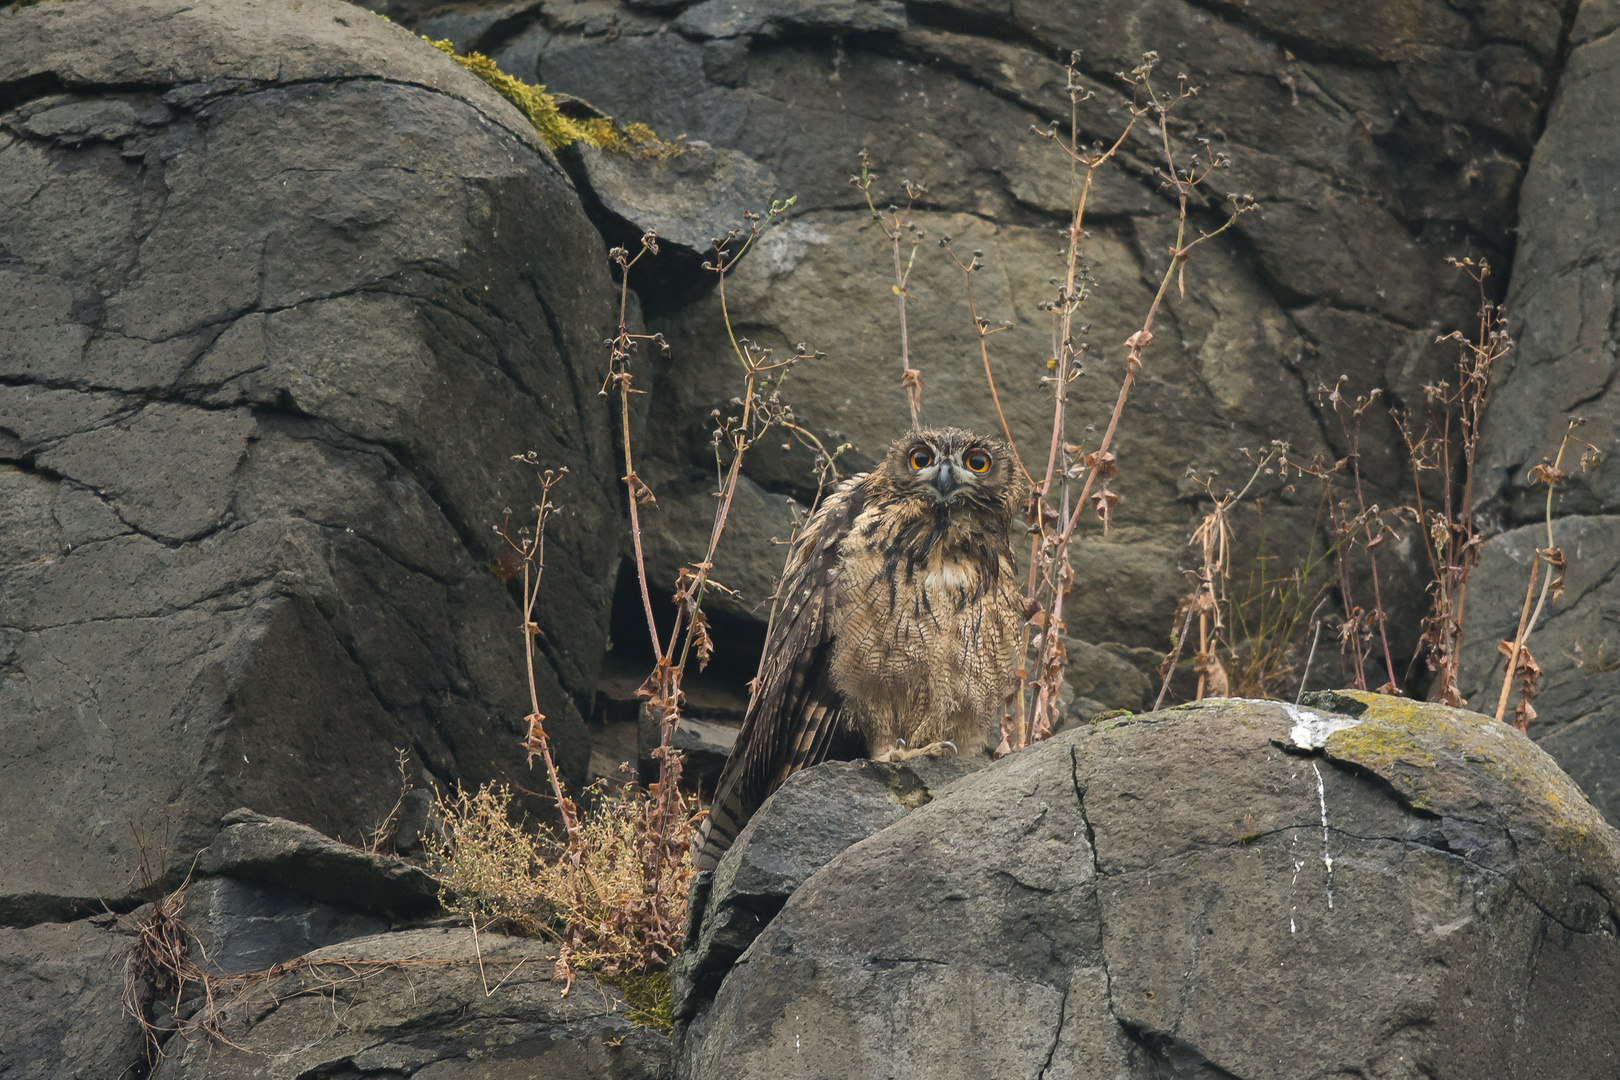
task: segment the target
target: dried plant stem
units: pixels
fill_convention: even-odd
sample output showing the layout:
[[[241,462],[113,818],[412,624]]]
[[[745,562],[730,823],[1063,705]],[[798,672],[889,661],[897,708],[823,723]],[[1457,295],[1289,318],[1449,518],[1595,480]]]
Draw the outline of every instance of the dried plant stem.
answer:
[[[901,181],[907,197],[904,209],[891,205],[886,215],[878,211],[872,198],[871,187],[877,175],[870,170],[870,155],[863,149],[859,154],[860,174],[849,177],[851,184],[862,192],[873,218],[883,230],[890,244],[894,271],[893,291],[898,307],[902,376],[901,384],[907,395],[912,430],[920,429],[920,397],[922,385],[921,372],[910,364],[907,302],[909,297],[908,280],[917,252],[917,244],[913,245],[909,258],[902,262],[902,237],[909,232],[920,238],[916,225],[908,217],[918,197],[925,193],[926,188],[909,180]]]
[[[1311,614],[1310,621],[1314,623],[1312,642],[1306,661],[1295,701],[1296,706],[1301,702],[1307,685],[1310,672],[1319,640],[1322,624],[1317,615],[1321,608],[1327,601],[1327,597],[1323,597]]]
[[[1564,553],[1555,545],[1553,529],[1553,503],[1556,484],[1567,476],[1561,469],[1562,460],[1571,441],[1579,442],[1586,448],[1581,459],[1583,471],[1597,461],[1601,455],[1595,446],[1574,436],[1575,429],[1583,423],[1581,418],[1573,417],[1569,421],[1557,452],[1550,464],[1545,460],[1530,470],[1531,481],[1548,485],[1543,512],[1548,547],[1534,552],[1526,596],[1513,642],[1506,652],[1507,663],[1495,715],[1496,720],[1503,721],[1513,678],[1519,674],[1524,685],[1515,725],[1525,730],[1535,714],[1528,704],[1539,672],[1528,652],[1528,640],[1540,617],[1550,592],[1555,596],[1562,592],[1566,563]],[[1534,611],[1530,611],[1530,596],[1534,590],[1539,568],[1544,562],[1548,567]]]
[[[1517,668],[1520,655],[1528,639],[1530,627],[1534,625],[1535,619],[1530,617],[1531,603],[1534,593],[1541,559],[1538,553],[1533,555],[1530,575],[1511,651],[1508,656],[1504,676],[1494,717],[1499,722],[1504,720],[1506,706],[1511,692],[1512,681]],[[1548,579],[1544,580],[1541,599],[1535,607],[1538,618],[1545,597]]]

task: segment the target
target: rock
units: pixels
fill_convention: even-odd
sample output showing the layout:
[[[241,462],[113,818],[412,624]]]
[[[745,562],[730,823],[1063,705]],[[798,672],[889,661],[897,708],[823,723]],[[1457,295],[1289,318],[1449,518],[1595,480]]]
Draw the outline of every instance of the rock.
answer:
[[[694,782],[712,777],[716,779],[732,749],[740,729],[740,724],[700,720],[683,715],[672,738],[672,746],[683,754],[683,777]],[[661,744],[661,732],[643,711],[638,729],[638,756],[642,764],[642,775],[656,775],[655,762],[651,752]]]
[[[476,6],[469,9],[439,9],[416,21],[414,30],[433,41],[449,40],[460,54],[484,50],[484,37],[502,38],[521,28],[536,16],[541,5],[540,0],[515,0],[511,2]]]
[[[1615,705],[1620,698],[1620,640],[1613,623],[1612,579],[1620,566],[1620,517],[1609,515],[1577,515],[1554,520],[1553,540],[1569,556],[1564,595],[1549,599],[1527,646],[1543,671],[1533,701],[1537,716],[1528,733],[1577,782],[1589,800],[1612,822],[1620,822],[1620,719]],[[1548,544],[1544,523],[1510,530],[1491,538],[1482,548],[1480,564],[1471,575],[1458,682],[1471,707],[1493,715],[1499,698],[1505,663],[1496,643],[1515,638],[1534,551]],[[1511,720],[1520,696],[1516,679],[1504,714]],[[1543,566],[1536,592],[1547,574]]]
[[[122,968],[130,938],[117,932],[110,917],[21,928],[0,928],[0,1008],[6,1020],[4,1036],[0,1036],[0,1075],[19,1080],[97,1080],[128,1075],[144,1066],[140,1028],[124,1014]]]
[[[711,1006],[689,1026],[682,1073],[691,1077],[1071,1077],[1383,1075],[1392,1077],[1518,1075],[1582,1078],[1620,1053],[1620,1007],[1610,990],[1620,972],[1620,839],[1544,752],[1510,727],[1463,711],[1351,692],[1315,698],[1316,708],[1222,699],[1072,731],[998,762],[831,860],[804,882],[726,976]]]
[[[308,964],[275,980],[247,988],[223,1013],[218,1039],[198,1038],[168,1047],[170,1055],[153,1073],[154,1080],[257,1078],[330,1074],[510,1078],[555,1077],[559,1080],[652,1080],[671,1077],[669,1041],[626,1020],[626,1004],[614,991],[582,976],[565,998],[562,984],[550,981],[557,950],[552,945],[481,932],[476,947],[469,928],[413,930],[364,938],[308,954]]]
[[[1620,195],[1605,177],[1620,164],[1620,138],[1605,121],[1605,104],[1613,97],[1620,46],[1612,34],[1611,4],[1581,4],[1570,41],[1570,55],[1519,196],[1521,240],[1514,253],[1506,306],[1515,347],[1507,358],[1490,406],[1480,464],[1484,482],[1476,487],[1496,497],[1493,508],[1518,525],[1542,516],[1545,489],[1531,484],[1525,469],[1556,453],[1570,415],[1579,413],[1588,423],[1577,433],[1611,456],[1616,446],[1620,401],[1610,386],[1617,356],[1610,327],[1620,304],[1613,294],[1619,271],[1610,257],[1620,220]],[[1620,509],[1620,472],[1610,463],[1590,474],[1569,468],[1572,456],[1563,467],[1573,475],[1559,485],[1558,511],[1565,513],[1613,514]]]
[[[659,256],[648,258],[635,278],[639,293],[659,306],[647,314],[685,305],[714,287],[715,275],[702,266],[714,256],[713,239],[724,237],[730,228],[744,226],[743,212],[765,213],[778,189],[775,177],[752,159],[736,151],[706,145],[680,145],[667,153],[609,153],[581,143],[564,150],[562,157],[583,196],[588,213],[609,244],[622,246],[632,253],[639,250],[641,237],[651,230],[658,235]],[[663,358],[650,356],[656,365]]]
[[[181,916],[192,933],[192,960],[207,973],[229,975],[261,971],[319,948],[388,931],[388,920],[319,902],[304,894],[271,885],[256,884],[226,877],[205,879],[186,886]]]
[[[675,1018],[688,1019],[709,1003],[728,969],[794,893],[814,872],[846,849],[889,826],[987,762],[979,756],[936,759],[921,758],[895,764],[874,761],[826,762],[793,775],[758,809],[713,872],[699,875],[689,899],[687,945],[671,970]]]
[[[588,749],[576,701],[588,700],[603,646],[623,530],[608,405],[594,393],[617,303],[598,238],[562,169],[522,115],[486,85],[402,28],[338,1],[110,0],[0,10],[0,525],[0,713],[10,734],[0,757],[0,922],[25,923],[138,899],[128,879],[138,857],[132,821],[155,849],[166,831],[169,854],[206,847],[223,812],[245,804],[353,839],[377,824],[397,798],[396,747],[446,784],[528,775],[519,743],[529,708],[516,604],[492,569],[503,506],[529,507],[538,482],[508,455],[534,449],[545,466],[570,468],[548,541],[537,693],[567,774],[582,778]],[[170,887],[185,869],[170,857]]]
[[[682,33],[701,38],[727,38],[759,34],[774,37],[787,32],[808,30],[874,32],[901,30],[906,26],[905,7],[899,0],[813,0],[809,2],[746,2],[742,0],[705,0],[683,12],[675,21],[675,28]]]
[[[406,793],[400,801],[400,812],[393,845],[395,851],[402,854],[412,854],[420,851],[427,840],[443,835],[443,821],[437,811],[436,798],[433,792],[427,789],[415,788]]]
[[[421,917],[439,912],[439,882],[420,867],[397,857],[367,852],[335,841],[304,825],[240,809],[224,817],[219,835],[197,860],[196,873],[208,877],[226,877],[289,890],[357,911],[393,918]]]
[[[1151,670],[1163,659],[1162,655],[1146,649],[1133,650],[1116,643],[1092,644],[1068,637],[1065,641],[1069,660],[1063,675],[1076,696],[1097,706],[1094,711],[1127,710],[1135,712],[1150,708],[1158,688],[1143,669]]]

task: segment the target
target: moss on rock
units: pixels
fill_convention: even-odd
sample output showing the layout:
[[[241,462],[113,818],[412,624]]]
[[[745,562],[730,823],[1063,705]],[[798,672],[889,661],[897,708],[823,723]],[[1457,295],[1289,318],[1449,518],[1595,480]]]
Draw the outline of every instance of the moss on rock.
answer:
[[[583,143],[610,152],[658,156],[679,151],[679,145],[662,141],[651,128],[639,123],[620,125],[609,117],[579,120],[564,115],[544,86],[527,84],[502,71],[492,59],[478,52],[458,56],[451,41],[423,38],[458,64],[481,79],[526,116],[546,145],[554,151],[576,143]]]
[[[1551,843],[1567,854],[1580,858],[1594,836],[1607,835],[1607,826],[1574,783],[1543,750],[1520,732],[1481,714],[1425,702],[1358,691],[1339,692],[1365,705],[1358,726],[1330,734],[1325,745],[1327,756],[1359,766],[1387,781],[1416,808],[1438,814],[1465,813],[1492,788],[1510,788],[1520,796],[1511,800],[1499,794],[1492,800],[1503,806],[1519,805],[1526,818],[1521,824],[1537,827]]]

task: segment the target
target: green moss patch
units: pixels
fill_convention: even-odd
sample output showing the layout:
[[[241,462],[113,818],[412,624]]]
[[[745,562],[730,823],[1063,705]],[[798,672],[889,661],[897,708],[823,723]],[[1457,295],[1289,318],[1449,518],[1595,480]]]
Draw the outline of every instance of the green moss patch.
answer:
[[[679,152],[679,145],[664,142],[645,124],[618,125],[612,118],[576,119],[564,115],[544,86],[527,84],[503,72],[493,60],[476,51],[461,57],[449,40],[433,41],[423,38],[458,64],[481,79],[526,116],[543,142],[554,151],[580,142],[611,153],[635,153],[647,156],[659,156]]]
[[[596,976],[598,980],[617,989],[624,997],[630,1008],[625,1017],[629,1021],[669,1037],[673,1037],[672,999],[669,972],[661,971],[624,973],[612,976]]]

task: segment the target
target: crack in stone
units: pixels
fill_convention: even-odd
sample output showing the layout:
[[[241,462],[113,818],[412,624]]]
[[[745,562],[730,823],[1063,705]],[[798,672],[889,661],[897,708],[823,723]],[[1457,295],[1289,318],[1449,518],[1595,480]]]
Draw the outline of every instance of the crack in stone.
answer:
[[[1052,1037],[1052,1041],[1046,1053],[1037,1075],[1037,1080],[1045,1080],[1046,1074],[1052,1063],[1057,1049],[1061,1042],[1062,1032],[1067,1020],[1067,1005],[1071,991],[1072,980],[1065,984],[1058,1008],[1058,1021]]]

